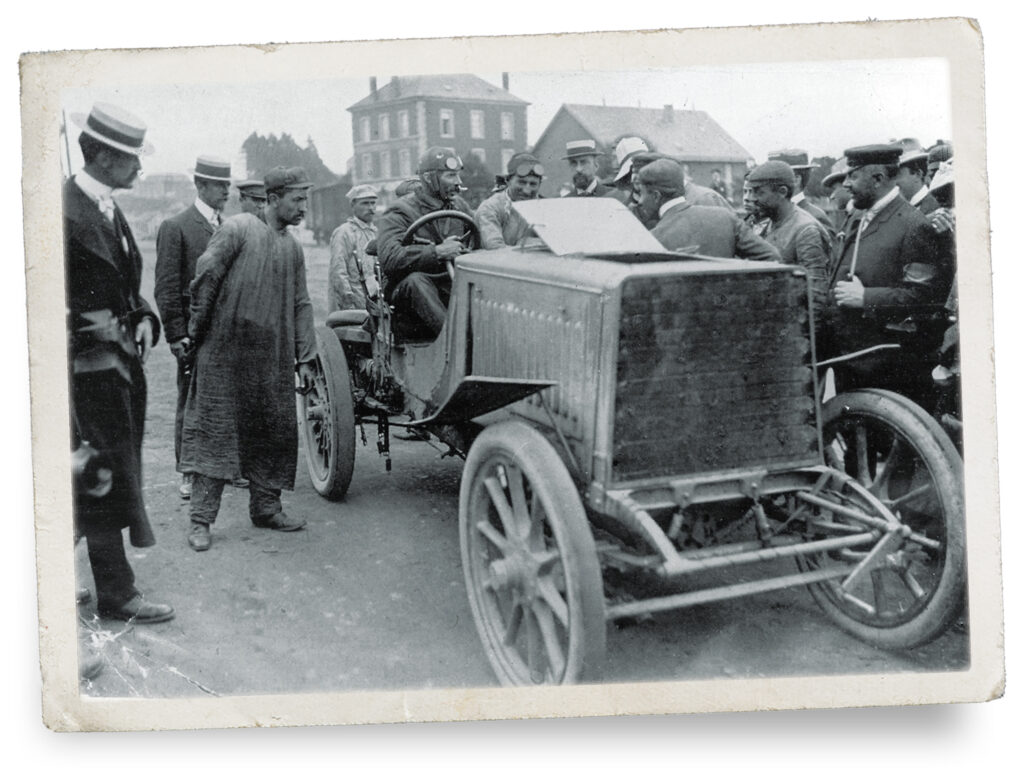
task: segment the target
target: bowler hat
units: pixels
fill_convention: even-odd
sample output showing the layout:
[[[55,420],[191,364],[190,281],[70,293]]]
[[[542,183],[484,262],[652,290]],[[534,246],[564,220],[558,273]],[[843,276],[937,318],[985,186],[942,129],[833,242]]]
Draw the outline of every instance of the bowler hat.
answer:
[[[263,181],[257,180],[245,180],[236,183],[235,186],[241,194],[257,200],[266,200],[266,192]]]
[[[789,186],[791,193],[796,184],[796,177],[791,167],[783,161],[771,160],[753,169],[747,176],[747,181],[752,184],[765,183],[776,183]]]
[[[577,140],[566,142],[566,154],[562,160],[570,160],[590,156],[596,156],[601,155],[601,151],[597,147],[596,142],[592,139]]]
[[[83,133],[114,149],[133,155],[147,155],[153,152],[153,147],[144,140],[147,127],[138,117],[116,106],[106,103],[95,103],[87,117],[80,113],[73,113],[71,117],[73,122],[82,129]]]
[[[351,202],[361,199],[378,198],[378,192],[374,187],[368,184],[361,184],[352,187],[346,194],[346,198]]]
[[[301,167],[286,168],[282,166],[278,166],[266,173],[264,180],[264,186],[268,193],[284,189],[295,189],[314,187],[305,169]]]
[[[805,150],[799,149],[785,149],[768,153],[767,159],[770,161],[781,161],[789,165],[794,171],[819,168],[818,164],[810,163],[808,154]]]
[[[222,159],[206,155],[198,157],[195,164],[195,168],[190,171],[194,177],[220,182],[231,182],[230,163]]]

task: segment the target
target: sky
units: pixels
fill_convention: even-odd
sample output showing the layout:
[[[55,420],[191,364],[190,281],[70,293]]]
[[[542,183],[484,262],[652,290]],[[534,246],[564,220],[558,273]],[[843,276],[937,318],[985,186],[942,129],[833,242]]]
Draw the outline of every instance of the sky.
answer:
[[[812,156],[838,156],[846,147],[914,136],[926,146],[951,135],[949,79],[944,59],[894,59],[888,60],[811,62],[616,71],[510,73],[510,92],[528,102],[528,142],[534,143],[563,103],[660,108],[665,105],[705,111],[760,162],[774,149],[798,147],[808,150]],[[137,114],[150,127],[147,137],[157,150],[144,164],[146,173],[187,172],[201,153],[234,160],[248,134],[290,133],[302,146],[311,137],[328,167],[342,174],[352,154],[352,120],[347,108],[369,94],[368,77],[240,84],[232,83],[133,85],[67,89],[61,94],[66,113],[87,113],[94,101],[111,101]],[[501,84],[501,72],[481,72],[476,74],[496,86]],[[73,167],[80,165],[72,131]],[[394,73],[379,73],[378,83],[385,84]]]

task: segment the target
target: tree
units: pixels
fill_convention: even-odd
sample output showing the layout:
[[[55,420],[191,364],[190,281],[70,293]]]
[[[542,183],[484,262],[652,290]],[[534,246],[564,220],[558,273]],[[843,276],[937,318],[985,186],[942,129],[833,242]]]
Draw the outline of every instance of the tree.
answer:
[[[475,155],[470,152],[463,160],[464,165],[461,175],[462,183],[468,189],[462,193],[468,204],[475,209],[484,200],[490,196],[495,183],[494,176],[484,163]]]
[[[278,166],[292,167],[301,166],[309,173],[311,181],[318,185],[328,184],[338,181],[339,177],[326,166],[320,157],[312,137],[307,139],[307,143],[305,148],[299,146],[289,134],[285,133],[279,137],[272,133],[265,137],[254,132],[243,143],[242,148],[246,154],[249,177],[262,179],[269,170]]]

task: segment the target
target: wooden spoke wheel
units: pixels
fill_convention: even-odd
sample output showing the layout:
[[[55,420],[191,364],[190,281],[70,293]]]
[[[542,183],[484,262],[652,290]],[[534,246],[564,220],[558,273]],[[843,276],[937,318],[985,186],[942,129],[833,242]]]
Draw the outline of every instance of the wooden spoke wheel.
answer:
[[[310,392],[297,396],[298,418],[305,444],[308,472],[315,490],[326,499],[335,500],[342,498],[346,493],[352,478],[355,448],[355,428],[350,376],[345,352],[335,334],[329,329],[321,328],[316,331],[318,350],[314,387]]]
[[[606,637],[602,577],[592,534],[574,482],[557,453],[541,434],[524,423],[511,421],[487,427],[476,439],[468,454],[460,491],[459,516],[461,552],[470,605],[485,651],[500,682],[506,685],[567,684],[598,678],[604,658]]]
[[[847,484],[829,492],[828,497],[873,516],[871,498],[876,498],[907,528],[881,545],[886,533],[880,529],[880,540],[864,549],[815,554],[800,561],[801,569],[812,570],[848,563],[855,576],[809,586],[814,598],[836,624],[859,638],[882,648],[908,648],[920,646],[942,634],[955,620],[961,610],[965,594],[965,546],[961,459],[943,429],[921,408],[906,398],[888,391],[868,389],[838,395],[823,406],[823,437],[827,464],[848,474],[857,485]],[[862,522],[824,509],[818,514],[852,530],[871,530]]]

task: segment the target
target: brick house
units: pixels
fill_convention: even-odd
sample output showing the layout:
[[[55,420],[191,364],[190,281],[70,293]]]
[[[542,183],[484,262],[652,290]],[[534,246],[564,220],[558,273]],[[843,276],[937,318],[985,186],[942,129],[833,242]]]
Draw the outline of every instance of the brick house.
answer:
[[[660,109],[563,104],[534,145],[533,151],[545,168],[545,177],[541,190],[543,196],[557,196],[562,186],[570,183],[571,176],[563,157],[567,141],[592,138],[605,152],[600,169],[612,178],[615,174],[614,147],[623,136],[641,136],[652,149],[673,157],[684,165],[693,181],[701,185],[710,186],[714,169],[720,171],[731,201],[739,205],[742,192],[742,181],[750,154],[705,112],[693,110],[674,110],[670,104]]]
[[[527,124],[527,102],[509,93],[507,74],[503,74],[503,88],[496,87],[473,74],[395,76],[382,88],[377,88],[377,79],[370,77],[370,94],[351,106],[354,153],[352,166],[353,184],[371,183],[389,192],[400,180],[416,174],[419,157],[431,146],[451,147],[464,158],[475,154],[491,174],[502,172],[509,156],[526,148]]]

